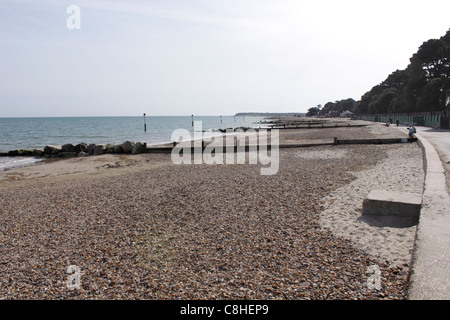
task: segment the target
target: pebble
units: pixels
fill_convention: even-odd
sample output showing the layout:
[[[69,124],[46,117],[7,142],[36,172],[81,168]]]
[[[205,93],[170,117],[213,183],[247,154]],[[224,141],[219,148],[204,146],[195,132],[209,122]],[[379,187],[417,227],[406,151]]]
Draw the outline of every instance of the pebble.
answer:
[[[346,156],[318,160],[298,157],[298,150],[280,149],[280,170],[276,176],[260,176],[260,165],[194,165],[168,166],[125,175],[18,188],[11,190],[0,188],[0,256],[5,263],[0,263],[0,299],[277,299],[406,299],[407,273],[401,267],[393,269],[386,263],[355,248],[349,240],[337,237],[319,226],[318,218],[321,208],[320,199],[353,180],[351,169],[374,166],[383,156],[376,145],[333,146]],[[382,290],[368,290],[366,269],[374,264],[380,265]],[[68,288],[67,281],[71,275],[66,270],[72,264],[81,269],[80,288]],[[146,159],[170,160],[170,156],[149,154]],[[328,147],[313,147],[317,152]]]

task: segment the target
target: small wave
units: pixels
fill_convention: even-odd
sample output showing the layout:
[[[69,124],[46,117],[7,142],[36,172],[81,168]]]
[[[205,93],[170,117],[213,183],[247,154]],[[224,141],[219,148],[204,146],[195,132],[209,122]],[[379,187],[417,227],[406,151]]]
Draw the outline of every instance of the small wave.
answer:
[[[29,166],[34,164],[42,160],[43,159],[31,157],[1,157],[0,160],[0,172],[3,171],[15,168]]]

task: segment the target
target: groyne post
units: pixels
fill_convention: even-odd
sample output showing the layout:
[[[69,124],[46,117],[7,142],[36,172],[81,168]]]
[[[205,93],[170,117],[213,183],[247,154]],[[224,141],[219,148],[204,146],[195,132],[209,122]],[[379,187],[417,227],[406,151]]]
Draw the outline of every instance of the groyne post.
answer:
[[[143,113],[144,119],[144,132],[148,131],[147,130],[146,123],[146,119],[145,116],[146,118],[146,113]]]

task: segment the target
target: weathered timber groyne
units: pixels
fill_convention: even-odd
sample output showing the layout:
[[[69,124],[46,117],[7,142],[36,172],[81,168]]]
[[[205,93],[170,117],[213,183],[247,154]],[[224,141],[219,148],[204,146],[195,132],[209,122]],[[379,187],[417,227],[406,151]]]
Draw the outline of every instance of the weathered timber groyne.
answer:
[[[44,148],[33,149],[25,149],[13,150],[6,153],[0,153],[0,156],[28,156],[48,158],[61,158],[82,157],[94,155],[111,154],[130,154],[159,153],[170,154],[178,143],[176,142],[159,146],[148,147],[146,143],[127,141],[121,144],[98,144],[100,145],[81,143],[76,145],[68,144],[61,146],[55,146],[49,145]],[[325,142],[319,142],[303,144],[278,144],[277,147],[281,149],[288,148],[301,148],[319,146],[348,145],[349,144],[387,144],[410,143],[418,141],[415,137],[413,138],[366,139],[339,140],[335,137],[333,141]],[[220,152],[221,148],[223,153],[233,150],[233,152],[243,152],[256,151],[263,147],[269,150],[276,145],[250,145],[240,146],[234,145],[230,150],[230,146],[223,145],[223,146],[215,146],[212,152]],[[203,140],[200,147],[196,146],[192,140],[190,151],[195,152],[199,147],[203,151],[207,144]],[[180,147],[184,151],[188,151],[189,147],[185,145]]]

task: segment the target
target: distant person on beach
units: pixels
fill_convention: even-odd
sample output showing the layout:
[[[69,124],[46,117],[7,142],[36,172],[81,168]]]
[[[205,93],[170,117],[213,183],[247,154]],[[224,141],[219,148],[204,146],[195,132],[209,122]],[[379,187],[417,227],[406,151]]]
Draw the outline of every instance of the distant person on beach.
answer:
[[[414,127],[412,126],[411,125],[408,129],[409,133],[409,138],[413,138],[413,134],[415,131]]]
[[[396,120],[396,124],[398,128],[399,125],[399,120]]]

